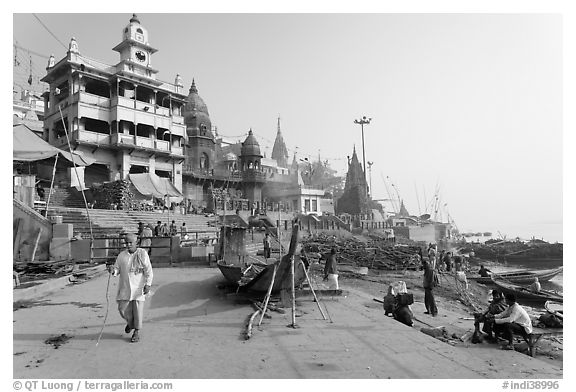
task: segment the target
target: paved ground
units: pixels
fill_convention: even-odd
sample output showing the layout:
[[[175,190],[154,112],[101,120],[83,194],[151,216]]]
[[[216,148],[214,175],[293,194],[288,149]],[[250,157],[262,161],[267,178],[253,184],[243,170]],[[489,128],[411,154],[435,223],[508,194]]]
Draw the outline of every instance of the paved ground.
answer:
[[[147,302],[142,341],[136,344],[129,343],[129,335],[123,333],[124,323],[116,311],[115,297],[117,280],[111,277],[109,296],[110,302],[108,319],[100,344],[95,346],[105,315],[107,274],[78,285],[66,287],[14,312],[13,361],[15,378],[131,378],[135,379],[254,378],[458,378],[562,378],[562,368],[518,352],[503,352],[487,344],[470,347],[451,346],[385,316],[380,305],[371,300],[375,295],[350,289],[349,296],[323,300],[333,321],[323,321],[314,301],[304,298],[298,301],[298,309],[302,314],[297,319],[298,329],[288,328],[290,314],[272,313],[272,319],[264,319],[262,326],[254,330],[252,339],[246,341],[243,337],[246,320],[253,311],[252,306],[216,287],[223,280],[218,269],[204,268],[157,268],[153,288],[154,294]],[[47,338],[62,334],[74,336],[57,349],[44,343]],[[417,315],[422,310],[415,304]]]

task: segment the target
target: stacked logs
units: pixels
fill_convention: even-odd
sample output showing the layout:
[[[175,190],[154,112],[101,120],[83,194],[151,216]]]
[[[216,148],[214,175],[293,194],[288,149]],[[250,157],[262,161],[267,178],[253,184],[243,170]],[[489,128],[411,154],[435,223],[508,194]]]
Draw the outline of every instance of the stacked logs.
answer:
[[[365,241],[361,241],[355,238],[343,239],[339,239],[322,233],[302,240],[302,245],[306,253],[318,253],[323,255],[329,253],[332,247],[336,247],[341,263],[362,267],[390,270],[399,270],[410,269],[417,270],[420,266],[420,262],[418,256],[418,251],[419,247],[415,246],[395,245],[383,240],[376,239],[372,239]]]
[[[103,184],[97,187],[92,187],[92,192],[94,196],[95,204],[95,208],[106,209],[119,209],[128,210],[132,204],[134,199],[134,195],[130,188],[130,181],[120,180],[119,181],[109,182]]]

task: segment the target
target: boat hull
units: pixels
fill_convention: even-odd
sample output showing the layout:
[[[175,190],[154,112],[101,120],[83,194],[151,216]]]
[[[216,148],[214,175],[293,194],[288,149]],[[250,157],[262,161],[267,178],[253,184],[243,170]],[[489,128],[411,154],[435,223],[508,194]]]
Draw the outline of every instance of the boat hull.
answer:
[[[274,278],[274,282],[272,292],[278,292],[282,287],[282,282],[289,277],[291,265],[289,257],[285,257],[280,261],[267,265],[260,271],[251,277],[247,276],[243,273],[245,270],[239,266],[226,264],[222,259],[217,262],[218,267],[226,280],[247,290],[258,292],[267,292],[274,276],[274,265],[277,264],[277,270]],[[304,270],[304,265],[297,255],[294,260],[295,270],[295,286],[302,284],[306,278]]]
[[[503,279],[506,281],[517,284],[531,284],[537,276],[540,282],[544,282],[548,281],[559,274],[563,271],[563,267],[558,268],[545,270],[537,270],[517,271],[494,274],[489,277],[467,277],[470,279],[482,284],[491,284],[493,280],[492,276],[496,279]]]
[[[563,303],[563,296],[559,294],[549,291],[545,290],[541,290],[538,294],[530,291],[524,287],[496,279],[492,282],[504,293],[509,293],[514,294],[517,298],[521,298],[540,302],[553,301]]]

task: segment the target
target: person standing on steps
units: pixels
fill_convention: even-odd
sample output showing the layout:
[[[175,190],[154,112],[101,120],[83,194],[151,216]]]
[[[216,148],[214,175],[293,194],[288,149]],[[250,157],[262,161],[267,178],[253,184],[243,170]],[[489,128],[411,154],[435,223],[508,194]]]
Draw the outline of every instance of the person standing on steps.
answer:
[[[116,298],[120,315],[127,322],[124,331],[129,334],[133,329],[134,331],[130,341],[134,343],[140,341],[140,335],[139,333],[142,328],[145,295],[149,293],[153,278],[153,272],[150,260],[147,252],[143,249],[137,247],[137,236],[131,233],[126,236],[126,249],[119,254],[114,265],[109,265],[109,272],[114,276],[119,276],[119,282],[117,296]]]

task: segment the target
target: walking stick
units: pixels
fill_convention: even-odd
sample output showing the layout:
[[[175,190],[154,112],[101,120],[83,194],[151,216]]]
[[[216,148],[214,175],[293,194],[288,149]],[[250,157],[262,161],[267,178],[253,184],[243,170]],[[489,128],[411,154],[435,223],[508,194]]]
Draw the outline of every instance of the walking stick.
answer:
[[[96,345],[97,347],[101,339],[105,325],[107,320],[109,308],[109,297],[108,297],[110,278],[111,274],[109,272],[108,277],[106,292],[106,301],[107,305],[106,306],[106,310],[103,324],[97,341]]]

